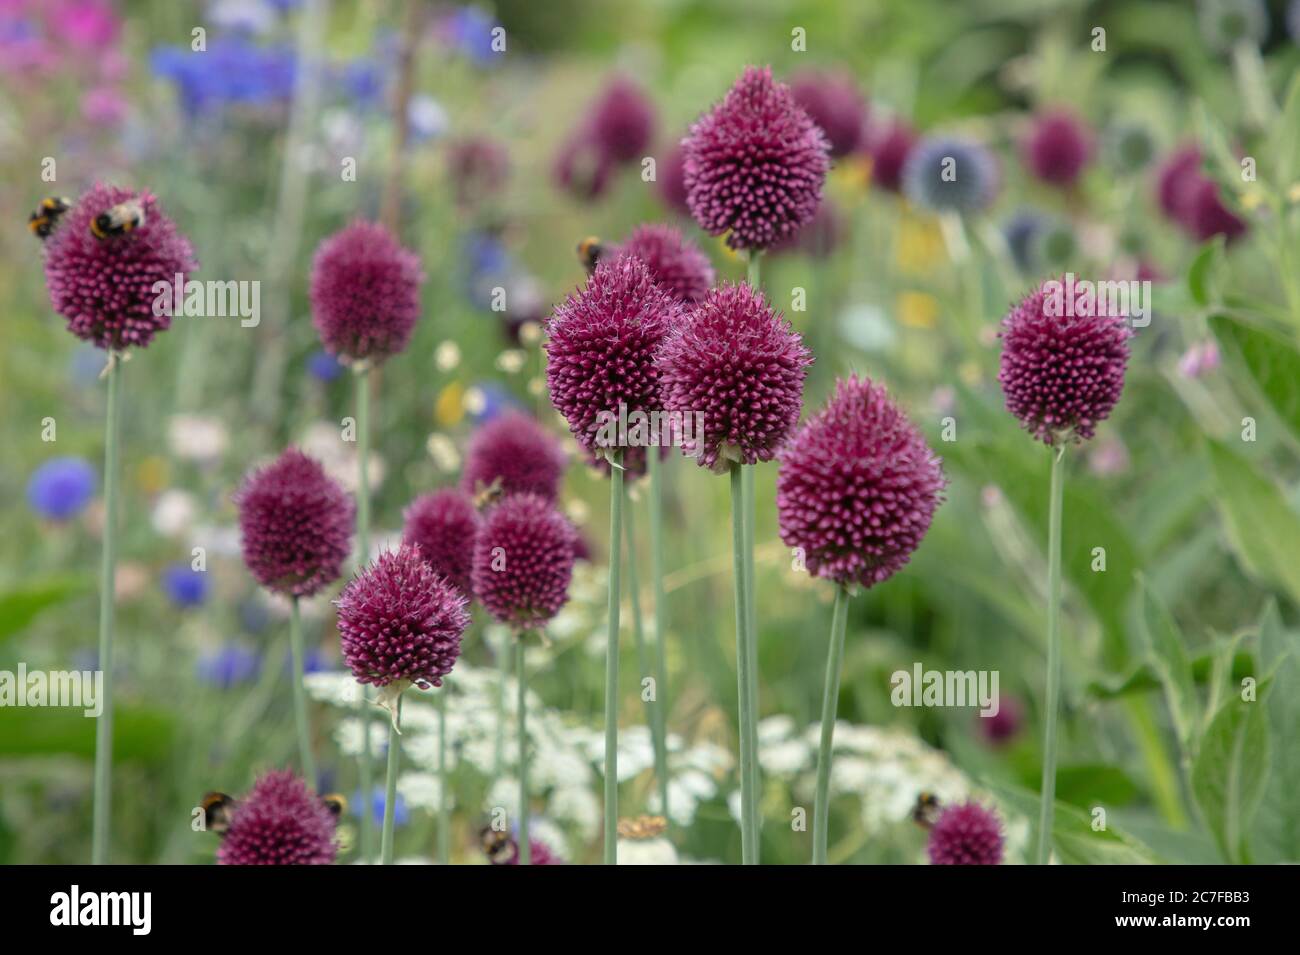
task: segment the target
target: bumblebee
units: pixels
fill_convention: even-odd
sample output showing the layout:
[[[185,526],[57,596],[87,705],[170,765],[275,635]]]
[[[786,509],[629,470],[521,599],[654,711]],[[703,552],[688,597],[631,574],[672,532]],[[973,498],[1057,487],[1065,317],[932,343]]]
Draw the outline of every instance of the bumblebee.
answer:
[[[494,865],[504,865],[509,863],[519,851],[514,839],[507,830],[497,830],[489,826],[483,829],[480,834],[480,840],[482,848],[490,863]]]
[[[101,240],[111,237],[120,236],[140,228],[145,224],[145,215],[143,202],[138,199],[132,199],[109,208],[91,220],[90,230],[94,237]]]
[[[940,809],[940,800],[932,793],[923,791],[918,795],[917,800],[912,812],[913,821],[927,829],[934,825]]]
[[[504,494],[501,476],[496,476],[490,484],[485,484],[481,481],[476,481],[473,499],[473,504],[477,510],[482,511],[499,500]]]
[[[238,804],[234,798],[224,793],[213,791],[204,795],[200,803],[200,807],[204,815],[204,829],[223,838],[229,829],[230,823]],[[337,825],[346,814],[347,804],[346,798],[340,794],[328,794],[320,797],[321,801],[334,818]]]
[[[589,275],[594,272],[600,258],[605,254],[606,250],[604,246],[596,236],[589,236],[581,241],[577,247],[578,258]]]
[[[43,241],[51,234],[61,216],[71,208],[71,200],[63,197],[45,197],[34,212],[30,213],[28,226],[32,233]]]

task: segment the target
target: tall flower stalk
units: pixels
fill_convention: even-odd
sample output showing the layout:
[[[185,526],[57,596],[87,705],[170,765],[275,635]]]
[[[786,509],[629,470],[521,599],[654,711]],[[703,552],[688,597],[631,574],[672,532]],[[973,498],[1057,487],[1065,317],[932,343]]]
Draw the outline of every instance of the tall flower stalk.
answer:
[[[607,609],[608,622],[606,651],[604,769],[603,864],[617,865],[618,779],[617,775],[619,654],[619,644],[621,597],[621,550],[624,501],[624,474],[621,449],[611,453],[609,571]]]
[[[393,847],[396,794],[400,760],[400,737],[401,699],[400,694],[396,700],[392,718],[389,725],[387,751],[385,798],[381,835],[381,865],[391,865],[393,861]]]
[[[529,831],[529,818],[528,755],[526,713],[526,670],[524,641],[527,635],[525,631],[517,635],[514,650],[514,657],[517,688],[518,760],[520,817],[518,830],[519,834],[518,841],[519,865],[531,865],[531,845]]]
[[[756,724],[752,707],[751,685],[753,680],[750,649],[753,638],[750,612],[750,579],[747,568],[748,536],[745,529],[745,500],[741,464],[732,464],[730,471],[730,482],[733,538],[733,577],[736,629],[737,684],[740,755],[739,767],[741,787],[742,862],[746,865],[758,864],[756,787],[753,766],[756,756],[753,750],[755,734],[750,731]]]
[[[868,588],[886,580],[903,567],[928,530],[945,484],[939,461],[921,435],[882,388],[866,379],[853,376],[838,382],[830,401],[798,430],[782,452],[778,477],[777,504],[782,541],[800,555],[809,574],[835,582],[836,588],[823,695],[814,810],[813,864],[826,864],[829,833],[829,801],[835,725],[850,598],[858,587]]]
[[[309,785],[315,786],[317,778],[315,763],[312,753],[305,690],[303,685],[304,667],[304,651],[299,597],[295,596],[291,598],[290,618],[290,637],[294,711],[300,758],[303,774]]]
[[[364,569],[369,559],[370,501],[369,478],[370,414],[370,380],[368,363],[362,362],[354,370],[356,421],[357,458],[357,550],[354,565],[358,574]],[[373,761],[369,705],[362,687],[354,708],[361,735],[361,745],[358,757],[359,784],[366,809],[362,814],[360,826],[360,855],[363,862],[369,863],[373,860],[374,834],[373,816],[369,809],[373,792]]]
[[[435,696],[438,722],[438,757],[437,768],[439,791],[439,800],[437,822],[437,862],[441,865],[448,865],[450,861],[451,820],[450,816],[449,785],[447,766],[447,722],[446,717],[447,703],[446,699],[447,687],[442,687]]]
[[[664,768],[659,778],[660,810],[665,818],[671,821],[668,791],[669,785],[667,743],[667,721],[669,702],[669,692],[666,657],[666,627],[667,605],[664,592],[662,460],[652,448],[647,459],[649,492],[650,544],[653,608],[653,633],[655,660],[656,700],[655,714],[660,726],[656,744],[662,751],[658,753],[659,765]]]
[[[1063,283],[1050,281],[1042,284],[1011,310],[1002,322],[1002,351],[998,376],[1007,408],[1033,437],[1047,445],[1052,454],[1049,494],[1048,561],[1047,658],[1042,782],[1039,823],[1035,846],[1035,862],[1046,865],[1050,858],[1053,826],[1062,648],[1060,620],[1062,513],[1066,445],[1092,438],[1097,424],[1107,418],[1122,394],[1131,333],[1122,315],[1108,313],[1099,300],[1093,309],[1063,309]]]
[[[121,368],[122,362],[116,353],[110,351],[106,370],[107,384],[104,481],[104,523],[100,578],[99,639],[98,645],[99,667],[103,675],[103,707],[96,729],[96,749],[93,784],[92,864],[101,865],[107,863],[111,813],[112,736],[113,716],[113,642],[115,591],[117,499],[118,495]]]

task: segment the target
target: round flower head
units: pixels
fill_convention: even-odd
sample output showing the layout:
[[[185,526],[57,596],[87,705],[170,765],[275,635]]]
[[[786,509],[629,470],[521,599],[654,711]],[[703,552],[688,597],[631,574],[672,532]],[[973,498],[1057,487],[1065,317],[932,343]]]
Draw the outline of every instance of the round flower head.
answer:
[[[794,99],[789,87],[774,81],[769,68],[748,67],[723,101],[695,122],[685,140],[685,180],[691,212],[702,228],[713,236],[728,233],[727,244],[734,249],[764,250],[809,221],[817,210],[829,164],[829,145],[820,129]]]
[[[946,484],[939,461],[916,428],[890,399],[883,386],[853,376],[839,382],[828,404],[801,427],[781,452],[777,486],[777,505],[781,537],[788,546],[802,549],[808,573],[844,584],[868,587],[886,580],[904,566],[928,530]]]
[[[291,447],[270,465],[250,475],[237,493],[244,562],[260,584],[283,595],[310,597],[337,579],[350,552],[354,520],[354,505],[351,497],[328,475],[318,461]]]
[[[489,492],[504,494],[523,492],[536,493],[552,501],[557,500],[566,464],[565,454],[557,440],[531,416],[521,411],[510,410],[495,417],[476,431],[469,441],[461,482],[462,491],[473,496]]]
[[[1038,271],[1041,254],[1041,238],[1051,226],[1051,220],[1046,216],[1032,209],[1020,209],[1003,225],[1003,236],[1014,263],[1021,272],[1026,274]]]
[[[113,350],[147,346],[155,334],[170,327],[173,296],[178,273],[185,281],[198,267],[190,243],[163,212],[155,196],[97,183],[64,214],[45,243],[44,273],[52,308],[67,321],[68,331],[102,349]],[[113,222],[107,232],[96,223],[112,210]],[[168,292],[161,298],[154,285],[165,281]]]
[[[658,371],[653,357],[668,329],[679,322],[683,307],[654,280],[646,264],[634,256],[601,260],[584,287],[556,307],[548,325],[547,382],[552,402],[563,415],[581,448],[603,451],[619,445],[615,425],[623,414],[648,413],[660,407]]]
[[[889,191],[899,193],[903,186],[903,170],[916,142],[916,136],[910,127],[900,120],[894,119],[884,131],[874,136],[869,148],[872,164],[871,170],[872,182]]]
[[[1222,233],[1230,241],[1246,232],[1247,224],[1222,203],[1218,184],[1203,172],[1201,167],[1202,157],[1197,146],[1185,146],[1173,153],[1160,167],[1157,177],[1157,198],[1164,214],[1198,242]]]
[[[466,597],[427,563],[419,547],[405,542],[397,551],[386,551],[347,585],[336,602],[343,657],[358,681],[379,687],[415,685],[422,689],[442,685],[442,677],[451,671],[459,655],[462,635],[470,621]]]
[[[603,156],[615,163],[625,163],[640,160],[648,149],[654,133],[655,121],[654,107],[637,86],[626,77],[617,77],[610,82],[594,105],[588,121],[589,134]]]
[[[700,464],[720,472],[735,462],[750,464],[771,459],[799,419],[805,373],[813,358],[798,334],[766,302],[761,292],[746,284],[724,284],[715,289],[669,332],[658,356],[664,410],[681,414],[684,428],[703,417],[702,434],[683,435],[684,451],[697,456]]]
[[[1129,332],[1123,316],[1104,314],[1104,302],[1098,300],[1093,307],[1081,309],[1067,301],[1070,285],[1053,279],[1032,292],[1003,319],[1001,335],[1003,343],[999,376],[1008,409],[1034,437],[1053,447],[1064,440],[1092,438],[1096,424],[1107,417],[1121,395],[1129,352]],[[1088,313],[1068,315],[1069,311]]]
[[[476,596],[493,617],[519,632],[544,627],[566,603],[575,557],[576,531],[549,501],[535,494],[517,494],[506,498],[486,515],[474,548],[473,580]]]
[[[944,137],[924,139],[910,153],[902,173],[904,191],[909,199],[918,205],[934,212],[970,213],[984,208],[992,202],[998,189],[998,170],[995,158],[981,146],[967,141]]]
[[[48,460],[39,466],[32,474],[27,485],[26,494],[29,505],[41,517],[55,521],[66,521],[78,515],[93,497],[97,482],[96,473],[90,464],[81,458],[71,457],[61,457]]]
[[[300,778],[288,770],[270,772],[259,779],[249,794],[238,801],[217,855],[219,865],[328,865],[335,861],[337,850],[335,840],[336,820],[331,811]]]
[[[466,597],[472,597],[471,575],[473,544],[478,529],[478,515],[469,497],[456,489],[445,488],[417,498],[405,511],[404,543],[418,545],[422,556],[435,572],[442,575]]]
[[[1033,119],[1029,132],[1022,145],[1023,160],[1029,171],[1040,180],[1055,186],[1068,187],[1075,183],[1092,154],[1092,137],[1084,125],[1069,112],[1059,110],[1041,114]]]
[[[948,806],[942,810],[930,831],[927,849],[931,865],[997,865],[1002,861],[1004,840],[1001,823],[996,813],[972,801],[963,804]]]
[[[1261,45],[1267,36],[1269,27],[1269,16],[1267,5],[1261,0],[1198,0],[1198,17],[1203,39],[1212,50],[1222,53],[1230,52],[1237,44]]]
[[[314,255],[310,291],[314,324],[327,350],[351,360],[378,362],[406,348],[420,313],[420,285],[425,279],[417,256],[402,246],[384,226],[358,220],[323,241]]]
[[[715,282],[715,273],[709,258],[677,229],[671,226],[658,224],[639,225],[617,249],[618,254],[635,256],[646,264],[653,279],[681,303],[694,303],[702,299]]]
[[[794,98],[822,131],[829,145],[830,155],[837,158],[852,154],[861,145],[865,129],[868,107],[851,75],[841,74],[803,73],[792,79],[790,86]]]

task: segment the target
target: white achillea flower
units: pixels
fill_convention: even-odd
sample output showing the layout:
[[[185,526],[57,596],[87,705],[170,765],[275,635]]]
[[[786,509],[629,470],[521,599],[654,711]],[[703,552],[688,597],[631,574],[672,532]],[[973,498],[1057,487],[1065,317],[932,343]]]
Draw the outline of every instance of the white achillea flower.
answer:
[[[218,418],[202,415],[178,414],[172,416],[168,423],[168,447],[176,458],[204,463],[219,459],[225,452],[229,443],[229,436],[225,426]]]

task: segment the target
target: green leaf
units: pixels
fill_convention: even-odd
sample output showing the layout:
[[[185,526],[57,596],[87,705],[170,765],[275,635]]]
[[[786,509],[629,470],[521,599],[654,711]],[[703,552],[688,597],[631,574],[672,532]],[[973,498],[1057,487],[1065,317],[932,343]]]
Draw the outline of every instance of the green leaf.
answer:
[[[1291,341],[1273,332],[1224,315],[1216,315],[1209,320],[1209,324],[1230,367],[1238,374],[1234,380],[1244,380],[1247,384],[1248,400],[1262,398],[1287,426],[1296,438],[1300,440],[1300,354]]]
[[[1251,821],[1264,793],[1269,771],[1270,745],[1266,708],[1262,701],[1267,688],[1262,683],[1258,689],[1260,698],[1252,702],[1243,701],[1239,695],[1231,696],[1219,709],[1203,737],[1192,769],[1190,782],[1193,795],[1225,859],[1232,864],[1250,862],[1246,837]]]
[[[1192,668],[1183,636],[1164,603],[1154,594],[1143,579],[1141,586],[1143,609],[1143,630],[1150,652],[1152,665],[1160,680],[1182,752],[1187,758],[1194,754],[1195,744],[1194,731],[1198,723],[1198,705]]]
[[[1300,737],[1300,637],[1284,629],[1275,601],[1270,601],[1263,614],[1259,626],[1261,672],[1270,679],[1266,702],[1270,737],[1282,741],[1273,754],[1272,767],[1256,819],[1251,841],[1258,863],[1300,862],[1300,814],[1296,807],[1296,794],[1300,792],[1300,748],[1295,743]]]
[[[1132,778],[1120,768],[1104,764],[1059,766],[1057,773],[1056,791],[1060,801],[1087,810],[1098,805],[1112,806],[1133,803],[1141,791]]]
[[[1210,304],[1212,292],[1211,287],[1213,281],[1215,268],[1220,258],[1220,254],[1224,246],[1223,236],[1216,236],[1205,242],[1189,268],[1187,282],[1189,292],[1193,300],[1202,307]]]
[[[1052,833],[1054,851],[1062,864],[1154,864],[1159,861],[1151,849],[1129,834],[1116,828],[1107,821],[1107,828],[1094,832],[1092,814],[1057,800],[1054,811]],[[1032,820],[1038,817],[1039,799],[1037,794],[1021,788],[986,783],[986,787],[992,791],[1006,807]]]
[[[4,640],[25,628],[42,611],[88,592],[91,586],[86,578],[78,576],[59,576],[26,583],[0,594],[0,640]]]
[[[0,734],[0,758],[62,755],[90,759],[94,756],[96,719],[87,718],[80,709],[41,707],[8,707],[4,710],[5,732]],[[176,722],[170,713],[142,707],[117,705],[113,720],[114,760],[160,762],[169,755]]]
[[[1278,487],[1255,471],[1248,462],[1219,442],[1209,441],[1210,464],[1219,489],[1218,501],[1230,543],[1239,560],[1251,574],[1286,589],[1294,601],[1300,602],[1300,517],[1290,508]]]

